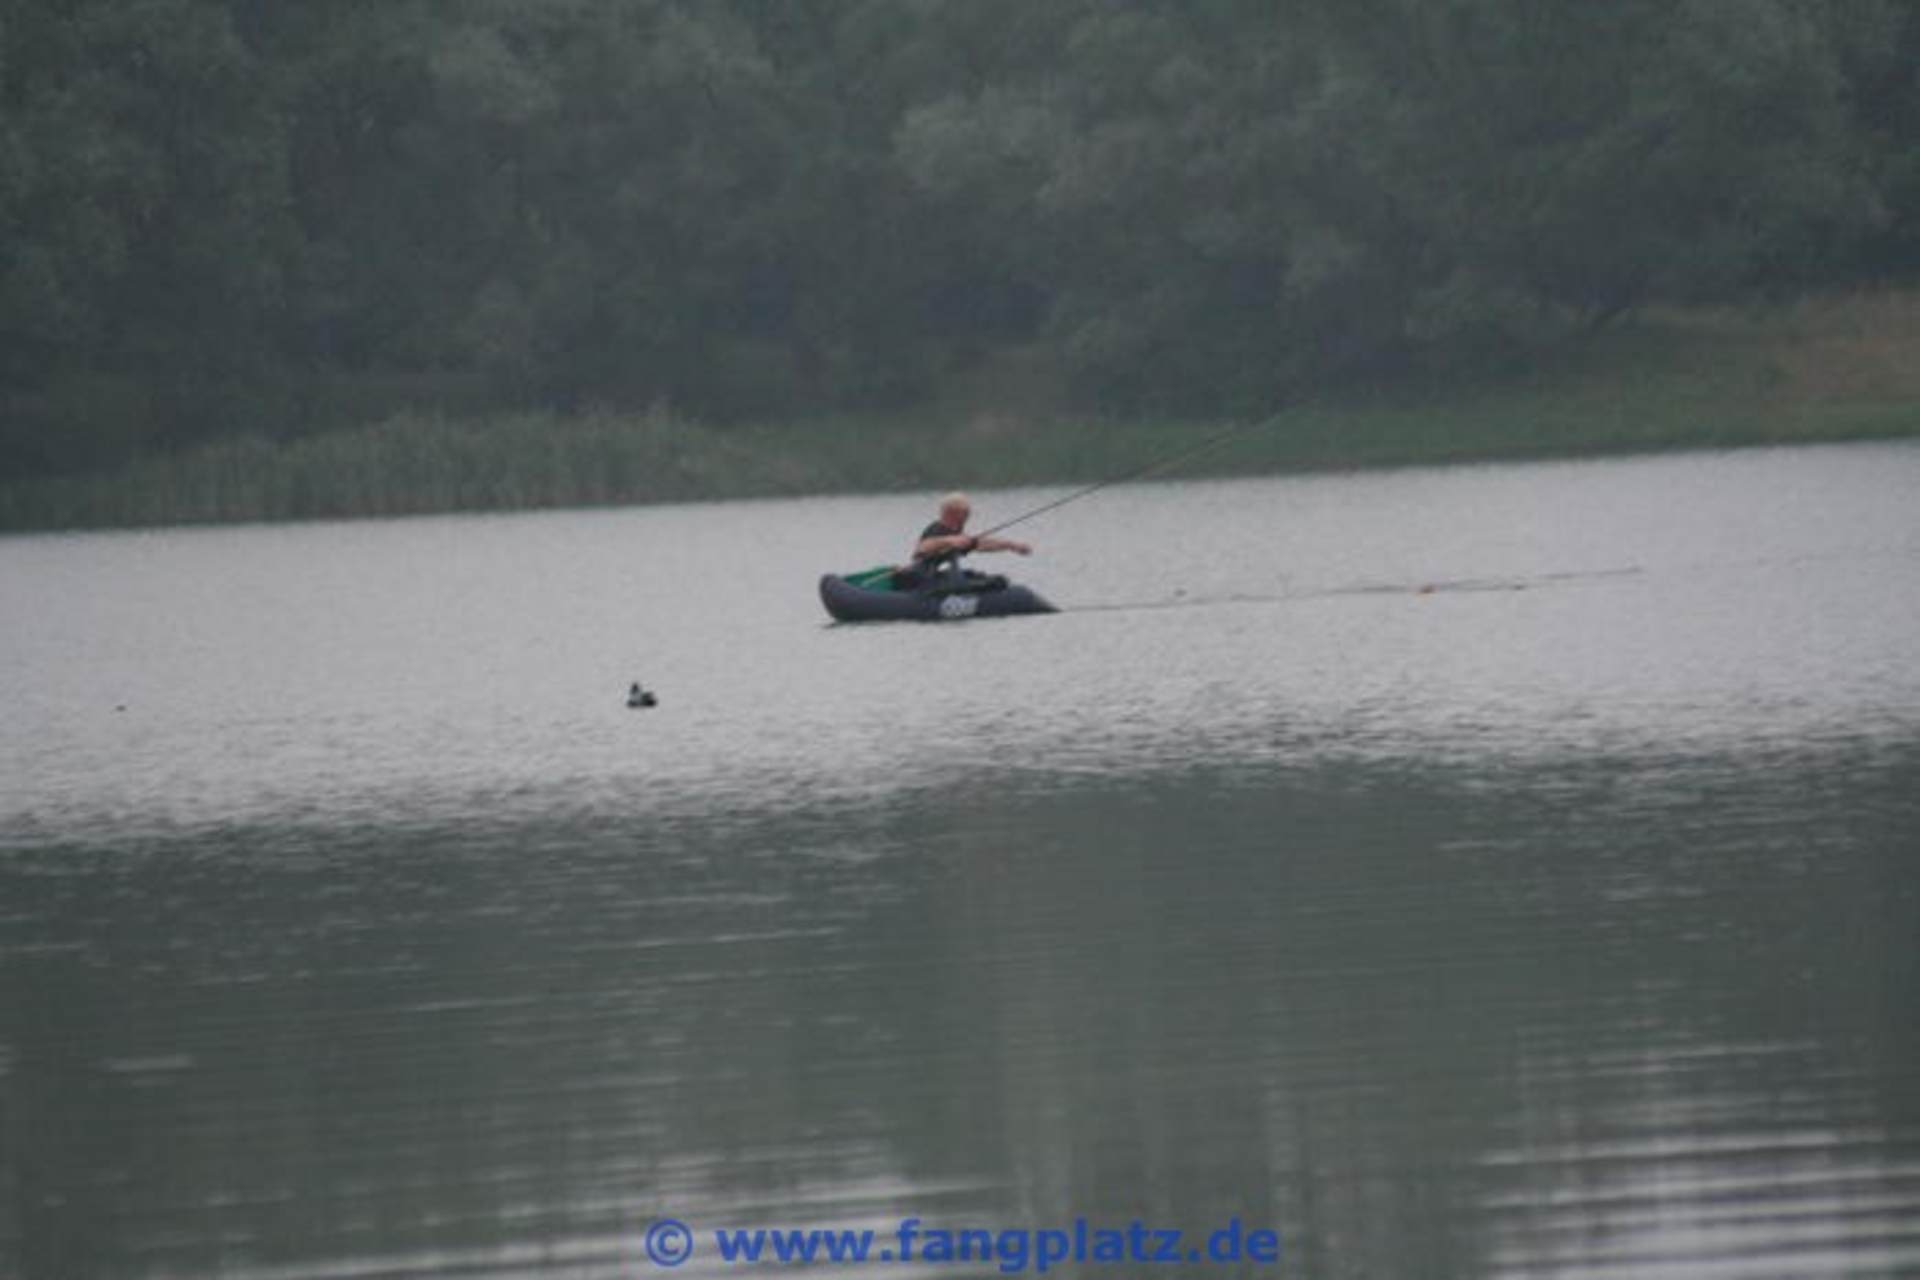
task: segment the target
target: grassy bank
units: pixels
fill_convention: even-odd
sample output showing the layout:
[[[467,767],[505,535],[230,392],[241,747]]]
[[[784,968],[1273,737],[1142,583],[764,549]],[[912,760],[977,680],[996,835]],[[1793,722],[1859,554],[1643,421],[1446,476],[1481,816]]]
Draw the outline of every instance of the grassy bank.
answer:
[[[716,429],[658,414],[516,414],[469,420],[405,414],[375,425],[280,443],[240,437],[182,455],[146,459],[106,474],[0,483],[0,529],[27,529],[338,517],[1089,480],[1144,464],[1211,429],[1209,424],[1099,422],[1060,413],[1036,381],[1012,365],[990,370],[914,417],[836,418]],[[1920,293],[1887,293],[1756,311],[1700,311],[1651,315],[1518,375],[1468,384],[1441,380],[1289,409],[1269,425],[1182,469],[1183,474],[1239,473],[1920,435]]]

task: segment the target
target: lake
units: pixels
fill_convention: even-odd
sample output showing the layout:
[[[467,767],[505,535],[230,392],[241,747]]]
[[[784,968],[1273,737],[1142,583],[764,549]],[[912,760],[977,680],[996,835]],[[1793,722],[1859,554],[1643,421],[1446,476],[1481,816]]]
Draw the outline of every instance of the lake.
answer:
[[[933,494],[0,539],[0,1276],[735,1275],[712,1232],[737,1227],[987,1231],[1008,1250],[971,1265],[897,1255],[815,1274],[1009,1275],[1019,1232],[1272,1230],[1279,1259],[1054,1261],[1051,1276],[1910,1276],[1920,1267],[1920,449],[1907,443],[1124,486],[1021,525],[1033,558],[983,557],[1059,603],[1060,615],[940,624],[828,626],[814,580],[902,556]],[[977,522],[991,526],[1065,490],[976,493]],[[689,1225],[693,1257],[659,1267],[660,1219]],[[633,680],[659,692],[656,709],[622,705]]]

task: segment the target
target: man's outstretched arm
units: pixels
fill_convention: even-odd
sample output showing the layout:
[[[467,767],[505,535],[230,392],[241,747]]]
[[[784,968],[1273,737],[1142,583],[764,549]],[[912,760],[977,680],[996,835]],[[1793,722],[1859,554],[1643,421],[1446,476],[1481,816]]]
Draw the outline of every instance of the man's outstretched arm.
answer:
[[[1018,540],[962,534],[929,536],[916,544],[913,555],[917,559],[928,559],[954,552],[961,553],[1010,551],[1023,556],[1031,554],[1032,546]]]

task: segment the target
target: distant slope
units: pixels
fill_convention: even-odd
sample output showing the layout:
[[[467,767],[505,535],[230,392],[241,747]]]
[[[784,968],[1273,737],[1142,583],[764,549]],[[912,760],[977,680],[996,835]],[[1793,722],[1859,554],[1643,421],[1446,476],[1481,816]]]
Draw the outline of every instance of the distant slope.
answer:
[[[279,443],[251,438],[226,440],[180,456],[145,459],[106,474],[31,479],[0,484],[0,528],[13,530],[363,516],[1087,480],[1136,467],[1217,424],[1096,420],[1064,411],[1059,381],[1033,351],[992,357],[917,412],[720,428],[689,423],[665,414],[514,414],[465,421],[405,414],[374,425]],[[1880,292],[1774,308],[1654,313],[1509,376],[1468,380],[1436,377],[1286,409],[1264,430],[1198,462],[1188,473],[1234,473],[1920,435],[1920,292]]]

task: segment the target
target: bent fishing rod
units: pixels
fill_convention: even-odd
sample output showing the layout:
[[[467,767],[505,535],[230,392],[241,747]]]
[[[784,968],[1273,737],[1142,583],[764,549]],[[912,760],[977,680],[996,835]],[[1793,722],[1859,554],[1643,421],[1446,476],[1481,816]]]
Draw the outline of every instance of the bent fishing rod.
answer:
[[[1211,451],[1239,436],[1271,424],[1273,419],[1239,424],[1216,434],[1198,444],[1186,447],[1157,460],[1115,476],[1096,482],[987,529],[974,537],[985,538],[1099,491],[1105,488],[1139,479]]]

